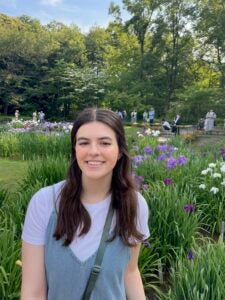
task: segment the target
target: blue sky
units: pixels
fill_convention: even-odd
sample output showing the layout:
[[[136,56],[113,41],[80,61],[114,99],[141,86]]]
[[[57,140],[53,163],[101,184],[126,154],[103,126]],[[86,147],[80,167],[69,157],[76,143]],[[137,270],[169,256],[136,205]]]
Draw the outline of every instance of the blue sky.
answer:
[[[113,17],[108,15],[108,9],[112,0],[0,0],[0,13],[6,14],[10,16],[16,16],[27,15],[40,20],[42,24],[46,24],[53,20],[61,22],[68,25],[72,23],[76,24],[83,32],[87,32],[91,27],[96,25],[105,27],[112,18]],[[122,0],[113,0],[114,4],[119,4],[122,8]]]

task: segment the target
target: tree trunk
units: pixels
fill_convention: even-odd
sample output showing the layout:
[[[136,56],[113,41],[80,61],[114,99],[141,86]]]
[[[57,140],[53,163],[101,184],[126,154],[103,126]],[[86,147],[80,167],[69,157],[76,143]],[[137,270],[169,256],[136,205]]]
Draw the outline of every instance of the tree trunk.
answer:
[[[5,103],[4,106],[4,113],[3,111],[4,115],[8,115],[8,105],[9,107],[8,103]]]

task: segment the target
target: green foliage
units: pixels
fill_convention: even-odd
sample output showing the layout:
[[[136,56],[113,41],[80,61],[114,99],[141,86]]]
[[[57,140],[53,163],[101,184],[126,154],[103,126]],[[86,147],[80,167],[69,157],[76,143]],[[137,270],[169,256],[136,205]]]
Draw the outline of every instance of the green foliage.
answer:
[[[199,118],[204,118],[207,112],[211,109],[215,110],[218,117],[223,117],[223,113],[224,99],[223,94],[220,89],[216,88],[206,88],[204,89],[196,87],[191,87],[188,89],[183,91],[178,94],[179,102],[175,102],[171,103],[170,108],[168,114],[171,118],[178,113],[182,114],[182,119],[184,123],[190,122],[194,124],[197,124]]]
[[[0,157],[7,157],[21,159],[26,160],[30,159],[34,159],[39,156],[41,157],[45,157],[49,155],[55,155],[53,154],[68,156],[70,152],[70,140],[68,135],[66,134],[62,136],[48,136],[43,134],[29,133],[12,134],[8,133],[5,133],[0,136]]]
[[[142,248],[140,253],[138,262],[141,275],[146,291],[151,290],[149,289],[153,290],[156,295],[161,299],[161,297],[165,295],[164,294],[160,288],[160,284],[158,274],[158,261],[157,254],[155,251],[155,247],[151,244],[149,248],[143,247]]]
[[[20,267],[16,265],[16,261],[20,259],[21,237],[22,225],[24,221],[24,218],[28,203],[34,193],[44,186],[52,184],[64,179],[68,162],[67,163],[63,157],[48,157],[43,160],[41,159],[34,161],[29,164],[28,172],[18,188],[18,192],[10,196],[10,198],[6,197],[8,193],[5,189],[0,191],[0,299],[19,299],[21,279],[21,272]]]
[[[20,242],[17,237],[16,233],[16,229],[15,222],[0,209],[0,299],[19,299],[20,281],[21,269],[16,265],[16,261],[20,258]]]
[[[67,170],[68,168],[68,162],[65,158],[64,156],[56,155],[52,156],[47,156],[47,157],[43,159],[43,158],[36,159],[33,161],[29,162],[28,166],[28,170],[25,178],[21,185],[22,185],[22,190],[26,190],[29,186],[35,186],[36,182],[37,182],[43,185],[43,186],[50,185],[65,179]]]
[[[144,195],[148,203],[150,211],[150,221],[149,225],[151,229],[151,236],[150,243],[152,240],[155,246],[155,251],[158,255],[159,258],[163,258],[164,264],[168,266],[169,261],[175,260],[177,254],[182,248],[186,251],[190,248],[193,242],[193,239],[196,235],[199,228],[199,215],[194,212],[185,213],[184,206],[191,203],[195,206],[196,204],[196,199],[195,195],[187,190],[181,193],[177,187],[169,186],[164,186],[161,184],[152,184],[150,188],[145,191]]]
[[[221,229],[221,222],[225,220],[225,209],[224,211],[225,203],[225,163],[221,160],[217,161],[212,161],[207,165],[206,163],[199,176],[199,180],[195,183],[199,184],[196,187],[197,201],[198,207],[202,212],[202,216],[205,225],[205,229],[210,231],[211,234],[218,234]],[[205,201],[206,198],[209,201]]]
[[[179,256],[175,265],[171,272],[171,289],[169,293],[168,299],[174,300],[178,300],[182,299],[186,300],[191,299],[200,300],[223,299],[225,292],[224,279],[225,281],[225,248],[223,240],[221,239],[216,243],[204,240],[201,241],[201,245],[196,245],[192,248],[193,254],[193,259],[189,260],[185,254]]]
[[[163,117],[168,113],[172,120],[177,112],[181,113],[183,122],[196,124],[199,119],[204,116],[208,108],[213,107],[218,116],[222,119],[225,80],[224,51],[224,7],[219,0],[206,4],[206,0],[188,2],[183,0],[179,1],[163,1],[159,0],[133,1],[123,0],[123,9],[129,13],[129,19],[123,23],[121,9],[118,5],[112,4],[109,11],[115,16],[115,21],[110,23],[106,29],[97,27],[92,27],[87,34],[83,34],[76,25],[68,26],[57,21],[53,21],[45,26],[41,25],[40,21],[25,15],[16,19],[0,14],[0,63],[1,67],[0,74],[1,79],[0,90],[0,111],[5,114],[14,114],[16,109],[29,114],[36,110],[43,110],[48,118],[72,118],[74,113],[90,105],[111,107],[113,110],[126,108],[129,114],[135,107],[139,113],[153,105],[156,111],[157,117]]]
[[[8,192],[5,188],[1,188],[0,191],[0,210],[2,206],[5,201],[7,200],[8,196]]]

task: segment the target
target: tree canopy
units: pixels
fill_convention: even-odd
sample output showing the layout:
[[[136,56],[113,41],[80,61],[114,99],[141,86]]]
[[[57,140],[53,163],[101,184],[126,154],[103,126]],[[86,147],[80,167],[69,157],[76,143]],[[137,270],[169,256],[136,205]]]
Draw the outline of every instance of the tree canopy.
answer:
[[[75,112],[91,105],[106,106],[116,110],[124,110],[131,111],[135,108],[140,113],[153,106],[158,117],[178,112],[182,114],[187,121],[192,122],[205,115],[207,109],[213,108],[220,118],[224,118],[225,104],[225,7],[222,1],[195,0],[191,1],[177,0],[173,1],[163,0],[123,0],[123,8],[112,3],[109,10],[115,20],[108,24],[107,28],[93,27],[85,34],[75,25],[67,25],[54,21],[44,26],[36,19],[26,16],[15,18],[0,14],[0,112],[6,114],[13,114],[16,108],[25,114],[30,114],[35,110],[43,110],[48,118],[56,117],[71,118]],[[129,19],[124,21],[121,16],[122,8],[129,12]]]

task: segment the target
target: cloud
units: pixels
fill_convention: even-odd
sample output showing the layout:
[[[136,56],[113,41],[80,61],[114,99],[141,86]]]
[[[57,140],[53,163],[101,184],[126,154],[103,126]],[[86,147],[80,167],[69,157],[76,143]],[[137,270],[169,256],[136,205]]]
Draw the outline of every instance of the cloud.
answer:
[[[62,3],[62,0],[41,0],[41,3],[45,5],[57,6],[58,4]]]

